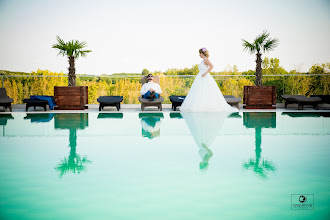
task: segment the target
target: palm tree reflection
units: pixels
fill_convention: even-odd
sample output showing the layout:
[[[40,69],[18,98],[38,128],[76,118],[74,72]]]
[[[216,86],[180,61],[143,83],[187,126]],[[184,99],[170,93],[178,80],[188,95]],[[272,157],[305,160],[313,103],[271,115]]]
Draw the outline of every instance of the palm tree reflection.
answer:
[[[268,179],[267,175],[276,171],[276,167],[273,162],[262,158],[261,156],[262,148],[261,150],[262,138],[262,128],[276,128],[276,112],[243,112],[243,122],[245,127],[250,128],[255,128],[255,159],[250,159],[245,163],[243,164],[243,168],[247,170],[252,170],[255,174],[263,179]]]
[[[76,153],[77,141],[77,129],[85,129],[88,125],[88,113],[84,113],[80,114],[55,114],[55,129],[69,129],[69,142],[70,152],[68,158],[64,157],[59,164],[55,168],[55,170],[59,171],[61,178],[65,174],[69,172],[76,173],[81,173],[82,171],[86,171],[86,165],[92,162],[85,156],[81,157],[80,155]]]

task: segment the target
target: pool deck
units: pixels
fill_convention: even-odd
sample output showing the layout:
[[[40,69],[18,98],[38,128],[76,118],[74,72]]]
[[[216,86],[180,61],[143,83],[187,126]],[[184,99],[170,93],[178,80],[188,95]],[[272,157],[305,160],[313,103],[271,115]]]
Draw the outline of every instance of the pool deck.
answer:
[[[292,104],[288,107],[284,109],[284,103],[276,103],[276,109],[244,109],[242,104],[240,104],[240,112],[330,112],[330,105],[326,104],[319,105],[319,110],[316,110],[311,107],[307,106],[302,109],[304,110],[298,110],[297,104]],[[144,111],[141,110],[141,104],[121,104],[121,108],[119,112],[115,107],[105,107],[102,111],[102,113],[129,112],[160,112],[157,107],[146,107]],[[80,113],[99,112],[98,107],[100,106],[97,104],[88,104],[88,109],[82,110],[50,110],[44,111],[44,109],[38,106],[34,111],[33,107],[29,107],[28,113]],[[21,104],[19,105],[12,105],[13,110],[12,113],[20,112],[25,114],[25,104]],[[180,112],[179,109],[175,111],[171,108],[171,104],[162,104],[163,112]],[[0,114],[5,113],[11,113],[7,108],[6,112],[4,109],[0,108]]]

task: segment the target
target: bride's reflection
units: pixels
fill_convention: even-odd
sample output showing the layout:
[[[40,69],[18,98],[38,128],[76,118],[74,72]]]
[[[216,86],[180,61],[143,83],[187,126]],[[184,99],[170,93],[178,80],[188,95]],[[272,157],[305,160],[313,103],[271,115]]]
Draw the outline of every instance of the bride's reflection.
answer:
[[[226,118],[230,116],[233,113],[225,112],[180,112],[185,121],[199,149],[199,154],[202,160],[199,165],[200,170],[202,171],[207,169],[209,165],[209,161],[213,154],[210,148],[223,124]]]
[[[59,113],[55,115],[55,129],[68,129],[70,133],[69,138],[69,142],[70,152],[68,158],[64,157],[55,169],[60,172],[61,178],[65,174],[69,172],[75,173],[79,173],[86,170],[86,164],[92,163],[84,155],[83,157],[76,153],[77,141],[77,129],[85,129],[88,125],[88,114],[86,113],[77,114],[65,113]]]
[[[262,138],[262,128],[276,128],[276,112],[243,112],[243,122],[245,127],[250,128],[255,128],[255,159],[250,159],[245,163],[243,165],[244,169],[248,170],[252,170],[255,174],[263,179],[267,179],[267,175],[276,171],[276,167],[273,162],[265,159],[261,159],[261,155],[262,149],[261,150]]]
[[[164,116],[163,113],[139,113],[139,118],[141,119],[142,135],[143,137],[147,137],[150,139],[160,136],[160,131],[161,119],[165,117]]]

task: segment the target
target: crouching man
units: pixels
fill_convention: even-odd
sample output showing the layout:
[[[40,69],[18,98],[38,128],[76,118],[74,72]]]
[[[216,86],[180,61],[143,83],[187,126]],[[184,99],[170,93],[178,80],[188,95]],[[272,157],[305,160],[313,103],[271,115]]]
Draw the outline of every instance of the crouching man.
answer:
[[[149,99],[149,101],[153,101],[154,99],[158,99],[160,94],[162,93],[162,91],[159,84],[157,83],[153,83],[154,79],[152,74],[148,74],[147,78],[148,82],[149,83],[144,83],[141,89],[140,93],[144,99]]]

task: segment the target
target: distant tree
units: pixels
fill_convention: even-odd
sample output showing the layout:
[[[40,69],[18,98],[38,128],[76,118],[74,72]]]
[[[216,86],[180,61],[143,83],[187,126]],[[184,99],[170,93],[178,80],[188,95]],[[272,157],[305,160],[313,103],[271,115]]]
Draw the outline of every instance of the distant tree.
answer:
[[[227,76],[227,74],[233,75],[237,75],[239,74],[238,71],[238,67],[235,65],[232,66],[228,64],[225,69],[224,72]]]
[[[87,45],[87,43],[83,41],[84,42],[80,42],[77,40],[73,40],[66,42],[58,36],[56,36],[57,42],[57,44],[53,44],[52,47],[53,48],[57,49],[61,52],[58,53],[64,56],[67,56],[69,60],[69,66],[68,70],[69,70],[68,78],[69,86],[76,86],[75,61],[75,59],[79,57],[80,56],[85,57],[87,53],[92,52],[91,50],[83,50]]]
[[[316,75],[319,74],[330,74],[330,63],[327,63],[323,64],[316,64],[312,66],[309,70],[310,77],[307,78],[311,78],[311,83],[310,87],[308,91],[305,95],[307,96],[312,94],[325,95],[329,95],[330,93],[330,79],[329,75]]]
[[[269,59],[268,57],[265,57],[262,63],[263,75],[275,75],[288,74],[288,73],[284,68],[280,66],[280,60],[277,58],[273,58]]]
[[[179,69],[173,68],[167,70],[164,74],[167,75],[197,75],[199,71],[197,63],[196,65],[194,65],[190,68]]]
[[[243,43],[244,51],[248,51],[252,54],[256,52],[256,79],[255,83],[257,87],[262,85],[261,76],[262,78],[262,72],[261,63],[262,65],[261,51],[265,52],[272,51],[278,44],[279,40],[275,38],[273,39],[268,39],[270,33],[266,31],[263,31],[263,33],[255,38],[254,42],[250,43],[242,38]]]
[[[149,70],[145,69],[143,69],[142,74],[143,75],[148,75],[149,74]]]

